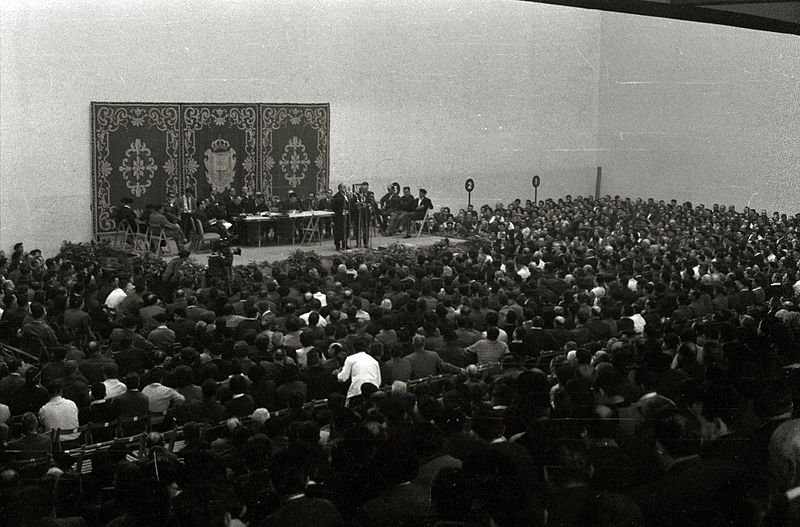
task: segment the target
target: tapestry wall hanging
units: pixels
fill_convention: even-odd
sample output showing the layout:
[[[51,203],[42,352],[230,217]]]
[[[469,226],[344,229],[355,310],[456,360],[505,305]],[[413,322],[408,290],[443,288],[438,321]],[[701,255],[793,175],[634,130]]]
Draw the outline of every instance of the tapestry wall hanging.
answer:
[[[329,185],[329,155],[330,109],[329,104],[224,104],[162,103],[114,103],[92,102],[92,208],[94,232],[107,232],[114,229],[111,210],[124,197],[132,198],[135,209],[142,210],[146,204],[165,203],[170,190],[180,196],[188,187],[199,199],[234,188],[240,193],[246,188],[285,198],[291,189],[302,195],[326,190]]]

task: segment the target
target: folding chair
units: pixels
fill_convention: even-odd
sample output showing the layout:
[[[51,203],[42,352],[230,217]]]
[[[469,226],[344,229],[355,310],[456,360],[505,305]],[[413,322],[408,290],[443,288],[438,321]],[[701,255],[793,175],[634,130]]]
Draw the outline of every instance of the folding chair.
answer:
[[[304,223],[300,230],[302,234],[301,244],[309,244],[313,242],[315,237],[316,237],[320,245],[323,245],[322,234],[319,223],[320,223],[320,218],[312,214]]]
[[[112,248],[120,250],[128,250],[129,246],[129,240],[132,248],[135,238],[135,234],[131,225],[125,220],[117,221],[117,228],[111,237],[110,244]]]
[[[423,229],[427,229],[428,236],[431,234],[430,227],[428,222],[429,218],[429,211],[426,211],[424,218],[420,220],[414,220],[414,224],[419,223],[419,227],[416,237],[421,237]]]
[[[174,238],[168,237],[163,227],[157,226],[150,226],[150,236],[149,240],[152,251],[158,256],[169,254],[170,255],[176,255],[178,251],[177,243]]]
[[[116,438],[121,439],[136,436],[145,432],[149,432],[149,425],[150,417],[148,413],[143,415],[135,416],[127,416],[119,418],[118,434]]]
[[[150,238],[149,237],[149,227],[145,222],[137,220],[136,230],[133,234],[133,243],[132,252],[142,255],[147,254],[149,251]]]
[[[53,437],[53,447],[57,450],[64,450],[63,445],[67,445],[67,449],[75,448],[85,441],[86,437],[85,434],[89,428],[89,424],[86,424],[73,429],[63,429],[57,428],[52,431]],[[72,435],[78,433],[78,437],[74,439],[65,441],[61,437],[65,435]]]
[[[198,219],[194,217],[195,228],[197,235],[197,244],[195,248],[198,253],[208,241],[210,246],[216,241],[220,240],[221,236],[217,233],[206,233],[203,228],[202,222]]]
[[[88,423],[88,428],[86,432],[86,444],[91,444],[114,440],[116,430],[118,429],[119,423],[118,419],[111,420],[113,421],[98,423],[100,422],[92,422]]]

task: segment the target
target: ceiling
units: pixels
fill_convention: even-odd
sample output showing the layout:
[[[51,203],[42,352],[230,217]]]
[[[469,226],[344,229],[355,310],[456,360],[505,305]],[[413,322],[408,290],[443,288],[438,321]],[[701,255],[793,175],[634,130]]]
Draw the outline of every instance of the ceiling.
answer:
[[[537,0],[537,2],[592,9],[718,24],[767,31],[800,35],[800,0],[790,1],[766,0]]]

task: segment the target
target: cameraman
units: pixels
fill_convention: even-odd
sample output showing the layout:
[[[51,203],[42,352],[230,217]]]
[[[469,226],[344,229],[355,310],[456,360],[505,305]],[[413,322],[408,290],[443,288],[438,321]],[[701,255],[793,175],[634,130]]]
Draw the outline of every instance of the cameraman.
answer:
[[[241,248],[231,248],[227,240],[221,240],[212,246],[212,253],[208,258],[208,267],[206,273],[206,282],[210,284],[213,278],[220,278],[225,284],[225,290],[230,294],[230,285],[232,278],[232,267],[234,254],[241,255]]]

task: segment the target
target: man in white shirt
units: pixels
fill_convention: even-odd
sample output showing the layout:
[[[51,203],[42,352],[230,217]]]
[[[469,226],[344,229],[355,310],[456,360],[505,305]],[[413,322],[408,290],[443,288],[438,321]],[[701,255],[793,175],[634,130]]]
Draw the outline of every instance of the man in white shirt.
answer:
[[[351,382],[347,395],[348,400],[361,394],[361,386],[366,383],[370,383],[379,388],[382,382],[379,363],[373,356],[364,351],[360,351],[346,358],[343,367],[334,372],[337,376],[339,382]]]
[[[127,291],[128,280],[125,278],[117,278],[117,286],[108,296],[105,301],[106,306],[112,309],[117,309],[121,302],[126,298],[127,294],[126,289]]]
[[[57,429],[68,430],[79,428],[78,410],[77,405],[72,401],[62,397],[62,390],[63,386],[60,381],[54,381],[48,385],[48,390],[50,397],[49,402],[42,406],[39,412],[39,419],[44,427],[45,431],[49,431]],[[77,439],[81,435],[78,433],[60,434],[60,441],[71,441]]]
[[[126,392],[128,387],[116,377],[118,377],[118,366],[115,364],[107,364],[102,367],[102,372],[105,378],[103,384],[105,385],[106,393],[105,399],[109,400]]]
[[[169,409],[174,402],[176,404],[185,402],[185,397],[173,388],[162,385],[163,374],[157,369],[153,371],[154,378],[152,382],[142,389],[142,394],[148,398],[150,413],[156,413],[163,412]],[[151,424],[160,424],[166,418],[162,415],[151,416]]]
[[[309,325],[309,318],[312,312],[319,314],[319,310],[321,309],[322,305],[316,298],[311,301],[311,310],[307,312],[300,315],[299,318]],[[327,326],[327,321],[320,316],[317,323],[317,327],[323,327]]]

